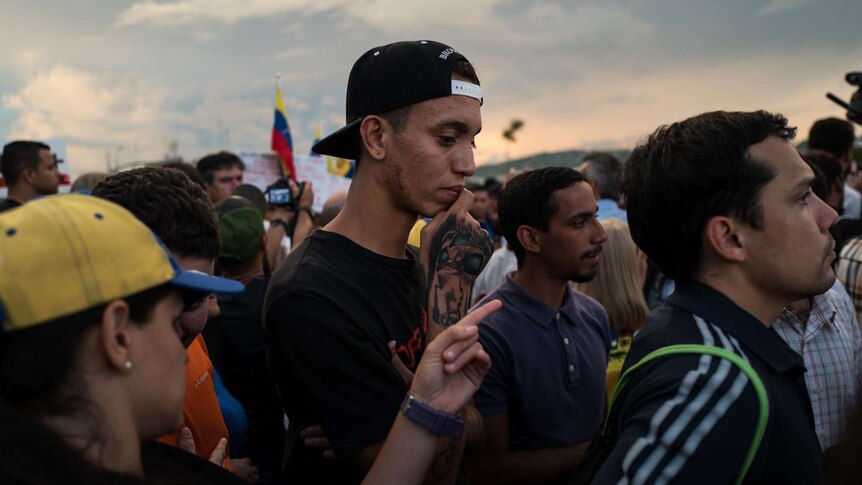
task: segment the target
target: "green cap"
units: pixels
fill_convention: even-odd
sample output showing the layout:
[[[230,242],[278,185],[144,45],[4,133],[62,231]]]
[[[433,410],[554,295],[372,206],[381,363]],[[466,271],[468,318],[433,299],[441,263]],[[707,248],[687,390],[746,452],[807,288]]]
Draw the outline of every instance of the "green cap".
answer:
[[[219,216],[219,221],[222,247],[219,257],[244,262],[255,256],[260,251],[261,243],[264,233],[263,220],[259,211],[245,198],[237,196],[231,196],[216,204],[216,210]]]

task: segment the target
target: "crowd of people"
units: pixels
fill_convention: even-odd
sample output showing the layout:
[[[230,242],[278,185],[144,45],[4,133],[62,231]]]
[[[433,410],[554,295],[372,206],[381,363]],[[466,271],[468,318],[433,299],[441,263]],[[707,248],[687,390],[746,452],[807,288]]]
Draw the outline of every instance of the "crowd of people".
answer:
[[[551,166],[468,185],[475,170],[474,139],[482,127],[483,92],[477,71],[462,53],[431,40],[399,42],[370,49],[354,63],[347,83],[346,126],[314,144],[314,152],[357,161],[349,191],[330,195],[320,214],[313,210],[314,186],[291,178],[278,183],[290,195],[279,202],[243,180],[244,162],[229,151],[210,154],[196,162],[79,176],[70,194],[58,195],[59,174],[48,144],[17,140],[4,146],[0,166],[9,193],[0,208],[0,483],[244,483],[277,484],[851,483],[857,481],[862,417],[858,391],[862,378],[862,204],[850,122],[829,117],[813,124],[804,148],[791,144],[796,131],[782,115],[768,112],[708,112],[661,127],[639,143],[625,162],[604,151],[589,154],[577,169]]]

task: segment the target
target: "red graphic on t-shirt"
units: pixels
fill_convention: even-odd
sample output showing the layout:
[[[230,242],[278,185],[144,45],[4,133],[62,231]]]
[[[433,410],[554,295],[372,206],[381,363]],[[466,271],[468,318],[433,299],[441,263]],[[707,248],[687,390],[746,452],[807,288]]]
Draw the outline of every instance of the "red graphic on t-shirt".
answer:
[[[396,352],[409,370],[415,371],[418,364],[418,360],[417,356],[423,351],[425,342],[425,336],[427,332],[428,323],[427,318],[427,313],[424,308],[420,308],[422,325],[419,327],[415,328],[410,338],[406,344],[401,344],[396,347]]]

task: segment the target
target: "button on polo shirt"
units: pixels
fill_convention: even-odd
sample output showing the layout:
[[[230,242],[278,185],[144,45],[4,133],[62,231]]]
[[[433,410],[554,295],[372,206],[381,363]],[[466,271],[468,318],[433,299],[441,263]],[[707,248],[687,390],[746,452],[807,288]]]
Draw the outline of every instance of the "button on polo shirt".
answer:
[[[475,397],[476,408],[485,416],[508,414],[510,441],[510,450],[565,446],[591,439],[602,419],[605,380],[609,346],[609,327],[606,312],[594,299],[568,288],[563,306],[555,309],[540,301],[514,280],[510,273],[503,285],[484,300],[501,299],[504,306],[479,326],[481,344],[492,360],[492,367]]]

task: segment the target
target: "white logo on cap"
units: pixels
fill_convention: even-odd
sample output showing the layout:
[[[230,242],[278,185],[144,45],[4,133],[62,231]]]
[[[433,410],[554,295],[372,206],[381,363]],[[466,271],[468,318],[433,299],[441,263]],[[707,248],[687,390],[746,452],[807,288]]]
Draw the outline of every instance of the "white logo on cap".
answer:
[[[451,54],[457,52],[452,48],[448,48],[441,52],[439,58],[446,60]]]

